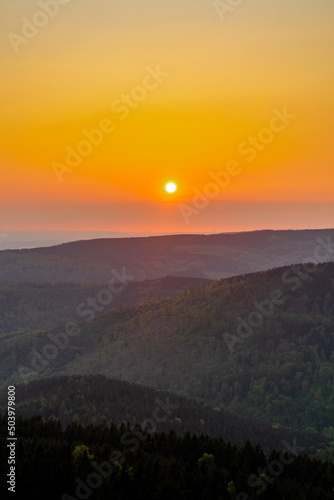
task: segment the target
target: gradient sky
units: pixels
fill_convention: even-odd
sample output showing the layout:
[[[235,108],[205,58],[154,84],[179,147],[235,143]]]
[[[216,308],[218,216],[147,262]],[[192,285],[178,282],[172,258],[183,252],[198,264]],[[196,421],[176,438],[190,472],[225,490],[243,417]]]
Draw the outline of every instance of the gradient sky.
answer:
[[[220,17],[211,0],[123,0],[71,0],[63,5],[49,0],[53,14],[40,14],[48,0],[1,0],[1,40],[0,53],[2,76],[0,84],[1,136],[0,231],[23,230],[80,230],[182,232],[201,232],[282,228],[333,227],[334,206],[333,201],[334,173],[333,165],[334,67],[334,4],[332,0],[245,0]],[[103,122],[114,128],[112,132],[102,134],[103,139],[75,168],[66,161],[67,147],[75,149],[86,136],[82,133],[96,128]],[[201,198],[212,179],[210,172],[218,173],[230,168],[232,163],[237,166],[224,185],[216,185],[209,200]],[[120,101],[133,92],[140,97],[133,107],[119,109]],[[166,74],[155,84],[152,75],[148,81],[148,68],[159,68]],[[293,117],[288,124],[272,119],[285,109]],[[163,190],[169,180],[177,182],[178,190],[171,196]],[[66,172],[55,175],[54,162],[66,166]],[[247,143],[259,134],[267,143],[257,140],[258,148]],[[138,89],[144,82],[150,82],[150,90]],[[27,20],[41,26],[26,28]],[[274,132],[263,131],[273,123]]]

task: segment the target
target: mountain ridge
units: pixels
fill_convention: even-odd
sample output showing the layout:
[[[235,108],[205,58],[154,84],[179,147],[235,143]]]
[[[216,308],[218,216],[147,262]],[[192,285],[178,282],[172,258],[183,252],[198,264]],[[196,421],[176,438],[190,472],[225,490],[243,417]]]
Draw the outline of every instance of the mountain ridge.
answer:
[[[323,230],[267,230],[230,234],[225,233],[208,235],[176,235],[84,240],[47,247],[28,249],[0,251],[0,281],[18,282],[23,281],[53,282],[104,283],[113,270],[120,271],[123,267],[137,281],[159,278],[167,275],[216,279],[288,265],[314,259],[314,254],[319,244],[319,239],[329,242],[327,246],[331,250],[318,256],[318,262],[334,259],[334,251],[330,243],[334,240],[334,228]]]

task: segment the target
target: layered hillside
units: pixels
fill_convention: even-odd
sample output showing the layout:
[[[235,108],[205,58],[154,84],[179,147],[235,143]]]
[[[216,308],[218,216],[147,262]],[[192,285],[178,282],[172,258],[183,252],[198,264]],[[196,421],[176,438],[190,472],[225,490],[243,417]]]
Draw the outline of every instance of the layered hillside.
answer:
[[[181,295],[163,300],[144,301],[139,305],[123,305],[118,309],[93,315],[93,309],[88,309],[82,322],[69,322],[62,328],[51,331],[27,332],[2,335],[0,348],[1,380],[5,384],[64,374],[104,373],[112,377],[151,386],[163,390],[171,390],[254,419],[266,421],[277,426],[281,425],[314,432],[331,433],[334,414],[333,375],[334,321],[333,301],[334,285],[334,263],[316,266],[287,267],[264,272],[231,278],[189,289]]]

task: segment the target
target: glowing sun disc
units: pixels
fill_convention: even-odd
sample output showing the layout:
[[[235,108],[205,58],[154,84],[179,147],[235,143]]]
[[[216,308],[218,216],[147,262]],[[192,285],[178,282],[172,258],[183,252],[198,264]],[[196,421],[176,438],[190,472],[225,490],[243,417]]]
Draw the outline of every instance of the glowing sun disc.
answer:
[[[175,183],[171,182],[167,183],[169,184],[166,184],[165,188],[168,193],[174,193],[176,191],[177,187]]]

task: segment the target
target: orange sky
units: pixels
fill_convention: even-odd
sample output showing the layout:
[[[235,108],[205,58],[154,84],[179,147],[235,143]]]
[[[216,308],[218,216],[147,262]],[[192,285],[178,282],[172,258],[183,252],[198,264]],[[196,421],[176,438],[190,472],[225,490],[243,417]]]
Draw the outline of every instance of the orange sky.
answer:
[[[270,0],[246,0],[220,19],[211,0],[172,0],[165,2],[128,0],[121,3],[108,0],[56,1],[0,0],[1,14],[1,138],[0,230],[26,229],[149,230],[164,232],[216,231],[299,226],[328,227],[333,216],[333,96],[334,4],[327,0]],[[178,192],[169,196],[163,189],[170,179],[178,184]],[[237,217],[246,207],[250,217],[240,225]],[[196,209],[197,196],[205,196],[208,202]],[[219,184],[212,177],[219,174],[226,180]],[[270,210],[269,201],[281,209]],[[106,206],[112,215],[109,219],[105,214]],[[229,223],[225,218],[228,205]]]

